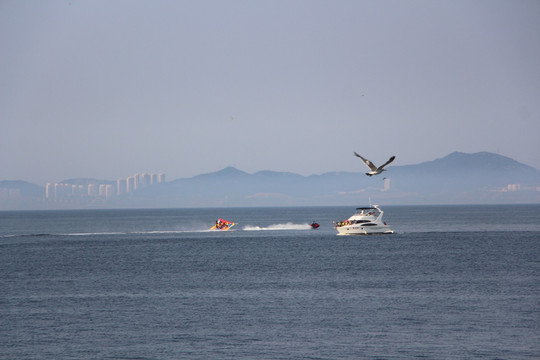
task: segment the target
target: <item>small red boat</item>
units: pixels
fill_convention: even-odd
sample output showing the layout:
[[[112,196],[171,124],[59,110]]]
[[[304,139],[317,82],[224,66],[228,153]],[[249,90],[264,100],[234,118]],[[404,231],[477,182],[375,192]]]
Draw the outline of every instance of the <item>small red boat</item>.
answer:
[[[320,225],[314,221],[313,221],[310,226],[311,226],[312,229],[316,229],[320,227]]]

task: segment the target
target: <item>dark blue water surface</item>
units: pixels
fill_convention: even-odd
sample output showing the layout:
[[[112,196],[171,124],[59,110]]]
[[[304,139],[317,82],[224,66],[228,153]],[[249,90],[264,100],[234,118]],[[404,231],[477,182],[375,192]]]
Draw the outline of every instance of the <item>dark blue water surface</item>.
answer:
[[[0,212],[0,358],[5,359],[373,359],[421,358],[436,359],[540,359],[540,205],[506,206],[421,206],[383,207],[385,218],[397,234],[365,237],[337,236],[331,221],[346,219],[355,210],[345,207],[56,211]],[[239,223],[229,232],[207,231],[219,217]],[[308,227],[313,219],[322,225],[315,231]]]

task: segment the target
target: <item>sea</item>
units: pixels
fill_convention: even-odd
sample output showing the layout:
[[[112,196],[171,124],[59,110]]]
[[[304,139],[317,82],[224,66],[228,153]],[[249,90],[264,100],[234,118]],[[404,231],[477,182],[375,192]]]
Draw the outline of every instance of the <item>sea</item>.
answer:
[[[363,236],[338,236],[332,222],[347,219],[356,209],[349,207],[307,207],[29,211],[0,211],[0,359],[540,359],[540,204],[527,205],[383,206],[385,220],[396,233],[389,235]],[[230,231],[209,231],[219,217],[237,223]],[[317,230],[308,226],[313,220],[321,225]]]

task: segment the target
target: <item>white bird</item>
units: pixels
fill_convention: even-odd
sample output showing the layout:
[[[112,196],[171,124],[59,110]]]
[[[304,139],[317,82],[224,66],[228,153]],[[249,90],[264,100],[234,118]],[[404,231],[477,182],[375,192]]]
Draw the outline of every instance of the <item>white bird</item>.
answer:
[[[395,156],[390,157],[390,158],[387,162],[382,165],[378,167],[375,165],[369,160],[365,158],[358,154],[358,153],[354,152],[354,153],[357,157],[361,158],[364,163],[369,167],[371,171],[366,173],[364,173],[368,176],[370,176],[377,175],[386,170],[384,167],[394,161],[395,157]]]

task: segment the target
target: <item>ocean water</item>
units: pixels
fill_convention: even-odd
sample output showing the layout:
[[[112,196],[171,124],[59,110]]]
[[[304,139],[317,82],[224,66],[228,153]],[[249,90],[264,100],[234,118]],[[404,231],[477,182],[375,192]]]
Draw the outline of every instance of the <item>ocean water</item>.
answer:
[[[508,206],[385,206],[385,220],[397,233],[390,235],[356,237],[337,236],[331,221],[345,220],[355,209],[343,207],[50,211],[0,212],[0,359],[447,359],[540,359],[540,205],[512,205]],[[208,231],[218,217],[238,223],[228,232]],[[309,229],[313,219],[322,226],[317,230]]]

